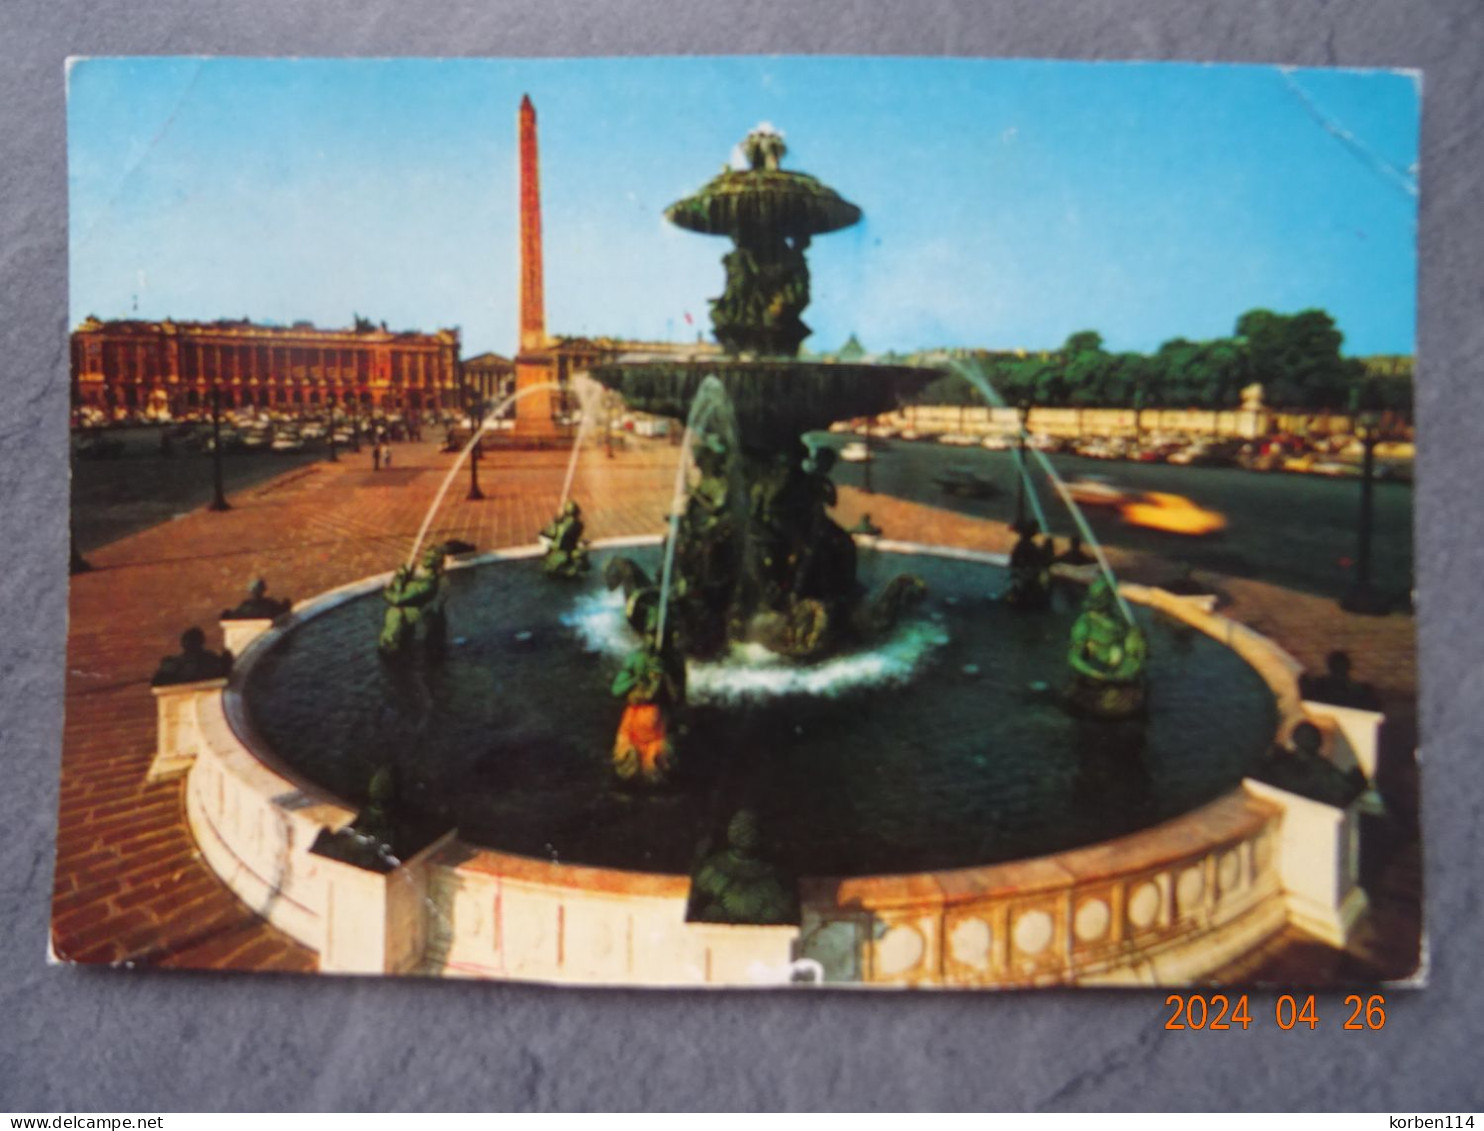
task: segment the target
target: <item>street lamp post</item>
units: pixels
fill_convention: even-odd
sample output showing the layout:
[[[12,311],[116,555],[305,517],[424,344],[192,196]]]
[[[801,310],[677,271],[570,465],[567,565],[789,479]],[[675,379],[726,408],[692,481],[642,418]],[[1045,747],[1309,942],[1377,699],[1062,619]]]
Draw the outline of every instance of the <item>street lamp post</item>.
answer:
[[[1390,613],[1391,603],[1371,582],[1371,549],[1373,537],[1374,475],[1374,450],[1379,440],[1378,418],[1372,413],[1353,415],[1354,428],[1362,443],[1363,455],[1354,581],[1340,602],[1341,609],[1357,614],[1379,616]]]
[[[358,410],[359,404],[359,392],[353,392],[349,394],[351,411],[351,451],[356,454],[360,454],[360,426]]]
[[[214,496],[207,509],[216,512],[222,512],[232,509],[224,496],[222,457],[222,445],[220,424],[221,412],[221,393],[219,384],[213,384],[211,392],[212,406],[213,441],[213,474]]]
[[[1017,464],[1018,472],[1014,527],[1018,531],[1023,531],[1026,524],[1026,479],[1028,474],[1026,457],[1028,442],[1028,423],[1033,401],[1029,396],[1022,396],[1017,403],[1020,419],[1017,455]]]
[[[327,429],[329,440],[329,452],[328,461],[333,462],[339,462],[335,438],[336,430],[335,409],[337,398],[335,392],[331,392],[327,395],[328,413],[328,424]]]
[[[467,383],[463,382],[467,402],[472,392],[473,403],[469,408],[469,417],[472,429],[470,457],[469,461],[471,480],[467,500],[472,501],[479,501],[486,498],[480,488],[478,477],[478,466],[482,452],[483,403],[476,390],[472,390]]]

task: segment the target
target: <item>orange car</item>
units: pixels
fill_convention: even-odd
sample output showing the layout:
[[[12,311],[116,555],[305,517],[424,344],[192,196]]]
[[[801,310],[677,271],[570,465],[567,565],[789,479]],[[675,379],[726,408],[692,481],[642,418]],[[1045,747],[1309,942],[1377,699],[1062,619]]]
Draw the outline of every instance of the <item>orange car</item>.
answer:
[[[1204,509],[1185,497],[1175,494],[1156,492],[1147,492],[1120,507],[1120,513],[1125,522],[1138,527],[1191,537],[1208,536],[1224,530],[1227,524],[1225,516],[1215,511]]]

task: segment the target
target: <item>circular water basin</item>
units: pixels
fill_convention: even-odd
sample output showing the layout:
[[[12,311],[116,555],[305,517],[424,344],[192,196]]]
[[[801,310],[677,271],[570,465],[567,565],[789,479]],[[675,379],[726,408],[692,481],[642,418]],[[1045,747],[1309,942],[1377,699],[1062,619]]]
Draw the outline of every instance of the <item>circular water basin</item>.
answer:
[[[1247,662],[1207,635],[1136,605],[1150,641],[1148,718],[1114,724],[1073,718],[1058,702],[1079,589],[1062,593],[1051,613],[1019,613],[992,600],[1006,582],[1004,569],[978,561],[864,549],[860,578],[873,593],[903,571],[925,579],[930,597],[885,637],[811,668],[752,654],[689,669],[691,700],[677,737],[682,772],[664,791],[626,791],[615,786],[609,759],[623,705],[608,690],[632,637],[622,622],[621,598],[603,589],[601,551],[587,580],[570,584],[545,579],[538,559],[495,561],[447,575],[450,648],[442,665],[387,666],[375,650],[385,606],[375,590],[333,607],[299,624],[257,657],[243,691],[252,722],[277,759],[294,773],[358,806],[376,769],[394,767],[401,804],[423,823],[457,827],[463,842],[569,864],[686,874],[738,808],[758,812],[771,857],[797,874],[847,876],[939,870],[1048,854],[1120,836],[1191,810],[1232,789],[1271,745],[1277,721],[1272,692]],[[657,573],[658,549],[623,551]]]

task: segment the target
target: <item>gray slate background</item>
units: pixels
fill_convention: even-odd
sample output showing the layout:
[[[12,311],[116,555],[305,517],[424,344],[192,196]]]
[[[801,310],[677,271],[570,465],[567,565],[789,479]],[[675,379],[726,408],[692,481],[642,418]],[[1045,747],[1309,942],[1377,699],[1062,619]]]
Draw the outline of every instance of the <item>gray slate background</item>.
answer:
[[[1484,996],[1480,992],[1479,814],[1484,771],[1476,737],[1484,728],[1484,624],[1478,579],[1484,571],[1478,491],[1484,472],[1475,424],[1484,418],[1484,292],[1479,143],[1484,114],[1484,7],[1476,0],[1026,0],[993,4],[954,0],[705,3],[631,0],[584,6],[547,0],[361,0],[0,0],[0,474],[3,478],[0,680],[0,1110],[145,1112],[194,1109],[689,1108],[1348,1108],[1449,1112],[1483,1107]],[[1321,1030],[1282,1032],[1269,1022],[1272,994],[1254,995],[1257,1022],[1247,1033],[1165,1033],[1163,993],[880,994],[581,992],[505,985],[64,969],[44,965],[60,737],[66,600],[66,248],[63,59],[70,54],[505,55],[852,53],[1227,61],[1424,68],[1426,75],[1422,156],[1419,522],[1430,988],[1388,994],[1388,1024],[1381,1034],[1342,1032],[1340,995],[1321,995]]]

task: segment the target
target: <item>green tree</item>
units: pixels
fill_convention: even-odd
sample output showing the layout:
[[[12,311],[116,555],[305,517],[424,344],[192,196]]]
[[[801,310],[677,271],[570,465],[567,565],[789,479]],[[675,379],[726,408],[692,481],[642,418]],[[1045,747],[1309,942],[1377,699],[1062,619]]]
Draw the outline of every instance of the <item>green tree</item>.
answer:
[[[1095,330],[1082,330],[1069,335],[1060,352],[1065,361],[1070,362],[1083,354],[1099,354],[1103,352],[1103,337]]]
[[[1250,378],[1264,384],[1266,402],[1284,407],[1341,409],[1348,403],[1349,389],[1363,374],[1363,368],[1339,355],[1344,337],[1327,311],[1310,309],[1287,315],[1256,308],[1243,314],[1236,323],[1236,334],[1245,347]]]

